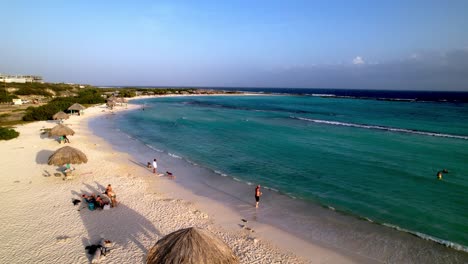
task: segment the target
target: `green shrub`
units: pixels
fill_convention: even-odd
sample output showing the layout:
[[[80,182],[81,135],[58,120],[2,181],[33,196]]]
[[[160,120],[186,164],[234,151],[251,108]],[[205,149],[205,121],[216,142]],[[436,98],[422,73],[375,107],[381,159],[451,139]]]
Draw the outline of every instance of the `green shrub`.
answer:
[[[12,95],[5,91],[0,91],[0,102],[10,102],[11,104],[12,100],[13,99],[17,99],[18,97],[14,95]]]
[[[15,138],[19,136],[19,132],[18,132],[13,129],[2,127],[0,127],[0,140],[9,140]]]
[[[52,94],[44,89],[45,88],[29,87],[22,87],[17,91],[14,93],[17,95],[40,95],[49,97],[53,95]]]
[[[52,100],[47,104],[42,106],[36,107],[29,107],[26,109],[26,113],[23,117],[23,121],[27,121],[48,120],[52,119],[54,114],[60,111],[66,111],[71,105],[75,103],[84,104],[94,104],[105,103],[105,99],[101,97],[101,92],[97,89],[84,89],[79,92],[77,97],[59,97]]]

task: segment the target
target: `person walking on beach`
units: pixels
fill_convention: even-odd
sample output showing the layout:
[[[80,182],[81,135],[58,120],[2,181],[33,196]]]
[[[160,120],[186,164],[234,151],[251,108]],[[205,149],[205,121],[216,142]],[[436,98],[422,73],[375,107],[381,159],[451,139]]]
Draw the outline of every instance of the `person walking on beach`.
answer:
[[[153,173],[156,174],[157,172],[157,161],[155,158],[153,161]]]
[[[258,186],[255,189],[255,197],[256,203],[255,207],[258,208],[258,204],[259,204],[260,197],[262,194],[262,192],[260,190],[260,185],[256,185]]]
[[[70,142],[66,135],[63,135],[64,143],[70,143]]]

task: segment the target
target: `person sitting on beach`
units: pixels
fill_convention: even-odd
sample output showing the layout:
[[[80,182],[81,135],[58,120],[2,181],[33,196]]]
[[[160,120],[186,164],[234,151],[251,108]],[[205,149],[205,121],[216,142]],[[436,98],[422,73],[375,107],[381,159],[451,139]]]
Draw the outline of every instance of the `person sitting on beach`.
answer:
[[[111,206],[114,207],[117,205],[116,195],[112,188],[111,184],[108,184],[108,185],[105,191],[105,194],[110,198],[111,202]]]
[[[147,168],[151,168],[150,169],[152,168],[151,162],[148,162],[147,164]]]
[[[70,173],[71,174],[72,171],[76,169],[72,167],[71,167],[70,163],[67,163],[65,166],[64,172],[67,177]]]
[[[103,209],[103,208],[105,204],[105,203],[100,196],[99,194],[96,198],[95,202],[95,206],[98,208]]]
[[[91,195],[89,196],[85,194],[82,194],[82,198],[86,201],[84,202],[91,203],[95,203],[95,199],[96,200],[94,196],[95,195]]]

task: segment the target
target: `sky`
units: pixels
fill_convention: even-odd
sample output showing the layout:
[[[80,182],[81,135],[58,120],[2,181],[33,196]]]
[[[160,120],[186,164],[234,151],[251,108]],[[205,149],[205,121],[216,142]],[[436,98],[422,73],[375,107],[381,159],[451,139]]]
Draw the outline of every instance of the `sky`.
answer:
[[[264,0],[246,1],[86,1],[45,1],[0,0],[0,73],[42,75],[47,82],[66,82],[99,85],[147,86],[252,87],[329,88],[366,89],[468,91],[468,0],[412,1],[332,1],[295,0],[285,1]]]

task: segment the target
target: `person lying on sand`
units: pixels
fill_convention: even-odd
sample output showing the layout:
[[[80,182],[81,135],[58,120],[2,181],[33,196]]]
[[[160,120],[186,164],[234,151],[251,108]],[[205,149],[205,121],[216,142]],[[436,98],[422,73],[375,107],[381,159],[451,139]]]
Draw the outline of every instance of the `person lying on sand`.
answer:
[[[82,198],[86,201],[85,202],[89,204],[90,203],[94,203],[96,199],[94,196],[94,195],[89,196],[85,194],[82,194]]]

